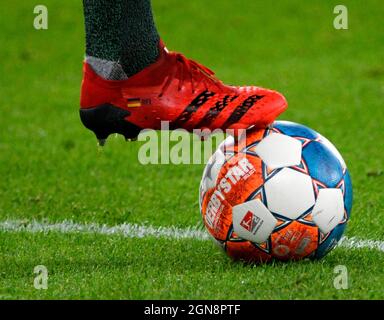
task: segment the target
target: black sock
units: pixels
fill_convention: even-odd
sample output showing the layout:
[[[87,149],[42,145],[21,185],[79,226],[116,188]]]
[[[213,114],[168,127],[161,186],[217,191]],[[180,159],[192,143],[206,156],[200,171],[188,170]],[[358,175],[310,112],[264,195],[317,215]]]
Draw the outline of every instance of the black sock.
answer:
[[[159,54],[158,48],[159,36],[155,26],[152,13],[150,0],[83,0],[84,13],[85,19],[86,43],[86,50],[87,60],[100,75],[108,79],[124,79],[140,71],[152,63],[156,61]]]

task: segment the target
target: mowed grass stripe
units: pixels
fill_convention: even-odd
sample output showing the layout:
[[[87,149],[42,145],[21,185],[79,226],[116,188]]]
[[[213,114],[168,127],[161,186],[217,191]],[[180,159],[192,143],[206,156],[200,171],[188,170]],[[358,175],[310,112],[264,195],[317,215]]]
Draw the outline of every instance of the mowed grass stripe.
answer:
[[[167,227],[147,225],[133,224],[128,223],[112,226],[102,225],[94,223],[83,224],[70,221],[65,221],[56,223],[52,223],[35,221],[27,222],[20,220],[5,220],[0,223],[0,232],[11,232],[16,233],[20,232],[39,233],[55,232],[64,233],[79,233],[90,234],[113,235],[118,235],[130,238],[144,238],[148,237],[157,238],[184,239],[195,239],[205,241],[211,238],[208,234],[198,226],[194,226],[186,228],[180,228],[172,226]],[[355,249],[360,249],[364,248],[368,249],[377,250],[384,252],[384,241],[367,239],[361,239],[354,237],[343,237],[337,246],[341,247]]]

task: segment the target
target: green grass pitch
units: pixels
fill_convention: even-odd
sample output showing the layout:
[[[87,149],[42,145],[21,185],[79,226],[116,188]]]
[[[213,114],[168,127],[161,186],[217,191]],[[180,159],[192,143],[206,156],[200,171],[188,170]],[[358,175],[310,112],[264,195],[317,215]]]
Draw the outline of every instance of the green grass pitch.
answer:
[[[99,151],[93,134],[81,126],[78,114],[79,89],[84,48],[84,37],[81,1],[43,1],[49,11],[49,29],[42,31],[33,30],[33,9],[35,1],[2,1],[0,25],[0,94],[1,100],[0,133],[0,222],[7,220],[38,221],[52,223],[71,220],[77,223],[94,223],[112,226],[124,223],[135,223],[184,228],[198,225],[201,220],[198,204],[198,186],[204,165],[177,166],[173,165],[143,166],[136,160],[140,142],[126,143],[122,137],[110,139],[103,151]],[[334,1],[204,1],[154,0],[153,4],[159,31],[170,49],[180,51],[210,67],[226,82],[236,84],[253,84],[273,88],[286,95],[290,108],[280,119],[302,123],[315,129],[333,141],[345,158],[352,176],[355,194],[353,211],[346,235],[367,240],[384,240],[383,196],[384,86],[384,35],[382,31],[384,8],[380,0],[344,1],[349,13],[349,30],[333,29],[333,8],[340,2]],[[297,299],[384,299],[384,253],[378,250],[337,248],[321,261],[248,266],[232,262],[209,241],[142,238],[127,238],[117,235],[10,232],[2,231],[0,235],[0,299],[32,298],[43,299],[101,298],[108,299]],[[45,265],[49,271],[48,290],[36,290],[33,285],[35,265]],[[349,289],[337,291],[333,285],[336,265],[345,265],[348,269]]]

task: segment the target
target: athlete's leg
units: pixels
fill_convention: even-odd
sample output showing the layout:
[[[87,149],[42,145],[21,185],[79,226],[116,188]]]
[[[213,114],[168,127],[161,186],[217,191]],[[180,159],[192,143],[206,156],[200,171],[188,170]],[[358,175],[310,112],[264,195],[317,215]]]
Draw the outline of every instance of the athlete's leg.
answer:
[[[155,26],[152,13],[150,0],[83,0],[85,22],[86,44],[86,60],[99,75],[106,79],[117,80],[125,79],[141,70],[157,60],[159,53],[159,36]]]
[[[141,129],[160,129],[162,121],[168,121],[170,128],[183,128],[190,131],[194,129],[244,129],[254,126],[262,127],[267,125],[286,109],[287,104],[283,96],[277,92],[253,86],[239,87],[224,85],[211,70],[179,53],[168,51],[160,40],[154,24],[149,0],[84,0],[84,6],[86,33],[86,60],[84,64],[84,75],[82,86],[80,114],[83,124],[94,132],[101,143],[112,133],[122,134],[128,139],[136,138]]]

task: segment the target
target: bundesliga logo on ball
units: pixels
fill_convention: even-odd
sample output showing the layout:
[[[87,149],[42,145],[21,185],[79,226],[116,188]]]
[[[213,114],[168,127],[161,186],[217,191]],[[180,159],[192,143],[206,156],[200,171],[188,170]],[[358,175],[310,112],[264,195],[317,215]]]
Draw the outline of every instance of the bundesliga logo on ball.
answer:
[[[352,204],[352,188],[350,176],[344,161],[335,147],[325,138],[318,133],[302,125],[278,120],[270,128],[249,131],[246,137],[240,137],[236,142],[232,136],[226,139],[210,159],[204,171],[200,187],[200,207],[206,228],[215,240],[232,259],[250,262],[265,262],[273,260],[297,260],[305,258],[320,259],[334,248],[340,240],[350,216]]]

